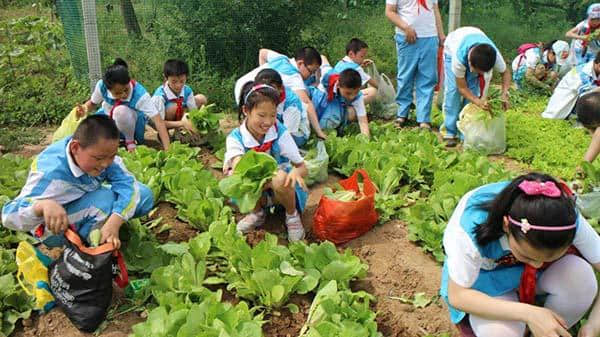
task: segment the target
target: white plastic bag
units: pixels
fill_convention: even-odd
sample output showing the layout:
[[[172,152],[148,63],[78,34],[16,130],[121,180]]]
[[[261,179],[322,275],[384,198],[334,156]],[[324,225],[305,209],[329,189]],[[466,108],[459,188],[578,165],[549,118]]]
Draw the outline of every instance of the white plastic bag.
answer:
[[[324,141],[319,141],[316,146],[316,149],[311,150],[307,155],[305,163],[307,167],[308,171],[308,175],[306,179],[307,186],[310,186],[319,183],[325,182],[328,178],[328,169],[329,157],[325,145]],[[312,153],[311,152],[316,150],[316,154]]]
[[[378,82],[378,89],[377,94],[373,107],[374,114],[386,119],[390,119],[395,117],[397,112],[396,95],[396,91],[390,79],[384,74],[379,73],[374,63],[372,63],[367,67],[365,68],[365,72]]]
[[[482,110],[474,104],[468,103],[462,110],[459,117],[458,128],[464,136],[464,141],[463,148],[477,151],[486,154],[502,154],[506,149],[506,122],[504,112],[492,117],[489,112]]]

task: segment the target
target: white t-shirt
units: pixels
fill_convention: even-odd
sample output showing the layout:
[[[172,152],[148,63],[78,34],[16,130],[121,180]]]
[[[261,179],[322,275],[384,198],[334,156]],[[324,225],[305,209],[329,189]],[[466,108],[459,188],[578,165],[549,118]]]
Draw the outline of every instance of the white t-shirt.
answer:
[[[457,284],[463,287],[468,288],[474,284],[478,277],[481,269],[488,270],[493,270],[497,265],[495,260],[483,257],[467,232],[461,226],[460,221],[468,200],[476,190],[473,190],[465,195],[460,201],[449,221],[444,233],[443,242],[444,250],[447,256],[446,261],[450,278]],[[574,239],[573,244],[587,261],[593,263],[600,263],[600,237],[587,221],[580,215],[579,224]],[[509,250],[507,235],[500,238],[500,244],[504,250]]]
[[[152,99],[150,95],[146,92],[138,101],[135,106],[135,110],[136,109],[143,112],[148,118],[152,118],[159,114],[155,104]],[[92,103],[96,105],[102,103],[102,107],[107,114],[109,113],[112,108],[112,104],[105,102],[100,88],[101,84],[101,81],[98,81],[96,85],[92,94],[91,99]],[[130,88],[128,98],[124,101],[130,101],[132,97],[133,93],[133,87],[130,82],[129,86]],[[115,99],[109,89],[107,93],[110,99]]]
[[[163,120],[165,119],[165,114],[166,106],[165,97],[162,95],[156,95],[151,97],[160,115]],[[176,95],[170,88],[166,82],[163,85],[163,89],[166,97],[169,101],[180,97],[183,98],[184,96],[185,86],[181,91],[179,95]],[[193,110],[197,109],[195,98],[193,92],[191,92],[187,99],[186,104],[188,110]]]
[[[284,86],[289,88],[294,91],[301,90],[306,90],[305,84],[303,79],[299,72],[292,75],[287,75],[280,73]],[[271,61],[274,59],[283,55],[279,53],[270,50],[267,54],[267,62]],[[298,68],[295,58],[287,58],[293,67]]]
[[[241,91],[244,85],[248,82],[252,82],[260,71],[264,69],[268,69],[268,65],[266,62],[265,64],[254,69],[248,73],[239,78],[235,83],[234,92],[236,102],[239,106],[240,102],[240,97]]]
[[[248,130],[246,126],[246,120],[240,126],[240,133],[242,138],[243,144],[235,137],[230,134],[226,139],[226,151],[224,157],[224,164],[230,166],[232,160],[236,157],[241,156],[246,153],[246,148],[250,149],[261,145],[252,135]],[[281,156],[289,159],[294,164],[300,164],[305,161],[300,154],[297,146],[288,130],[286,130],[278,140]],[[276,139],[278,133],[275,126],[272,126],[265,135],[263,143]]]
[[[474,34],[480,34],[486,36],[481,30],[475,27],[461,27],[447,35],[444,45],[444,54],[452,56],[452,64],[451,68],[456,77],[464,78],[467,70],[466,65],[461,64],[461,57],[457,53],[464,38],[469,35]],[[496,49],[496,61],[493,68],[485,75],[491,77],[492,70],[496,70],[500,73],[506,72],[506,64],[500,52]],[[472,67],[470,70],[473,71]]]
[[[371,76],[365,72],[363,68],[359,64],[359,67],[355,69],[360,75],[361,77],[361,81],[363,86],[367,84],[367,83],[371,78]],[[355,62],[351,60],[349,56],[345,56],[342,60],[345,62],[350,62],[354,63]]]
[[[427,9],[420,5],[418,0],[386,0],[387,5],[397,5],[397,12],[401,19],[404,21],[414,29],[418,37],[432,37],[437,36],[437,32],[434,12],[433,9],[433,5],[438,3],[438,0],[426,0]],[[398,27],[395,27],[396,33],[405,35],[404,31]]]
[[[530,69],[534,69],[540,62],[540,56],[538,48],[532,48],[527,50],[524,55],[517,55],[515,59],[513,60],[512,65],[512,69],[514,73],[518,70],[519,66],[526,65],[526,67]]]

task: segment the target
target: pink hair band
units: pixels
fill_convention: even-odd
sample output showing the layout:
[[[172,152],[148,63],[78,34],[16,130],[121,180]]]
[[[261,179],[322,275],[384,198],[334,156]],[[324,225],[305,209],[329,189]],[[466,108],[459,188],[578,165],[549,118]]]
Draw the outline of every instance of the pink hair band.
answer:
[[[515,221],[512,217],[508,216],[508,221],[517,226],[521,227],[521,231],[525,234],[531,229],[543,231],[561,231],[568,230],[572,229],[576,227],[576,223],[571,225],[563,226],[539,226],[530,224],[526,219],[521,219],[521,222]]]

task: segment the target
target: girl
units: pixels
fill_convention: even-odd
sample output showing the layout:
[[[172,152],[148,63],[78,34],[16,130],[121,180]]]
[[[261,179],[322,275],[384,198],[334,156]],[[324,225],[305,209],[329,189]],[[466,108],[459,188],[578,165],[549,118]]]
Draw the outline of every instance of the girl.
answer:
[[[569,47],[567,42],[558,40],[554,40],[542,46],[529,48],[524,52],[518,55],[512,62],[513,80],[519,87],[522,87],[524,78],[534,85],[544,88],[551,89],[550,85],[543,82],[542,79],[548,78],[554,81],[558,80],[558,73],[559,67],[566,65],[569,54]],[[542,65],[547,70],[545,76],[537,76],[537,65]]]
[[[286,223],[289,241],[297,241],[303,239],[304,231],[300,216],[305,206],[308,196],[303,178],[308,173],[298,149],[292,137],[283,124],[277,122],[277,106],[280,100],[278,90],[268,85],[249,82],[242,89],[240,99],[239,119],[245,117],[240,127],[233,130],[227,138],[223,170],[225,174],[231,174],[243,154],[250,150],[268,153],[276,159],[280,169],[274,178],[265,185],[265,194],[256,206],[255,210],[238,222],[237,227],[238,231],[246,233],[263,224],[266,218],[264,207],[268,205],[272,195],[275,202],[282,204],[286,212]]]
[[[575,60],[575,65],[583,64],[593,60],[596,55],[600,50],[600,41],[596,39],[591,40],[590,36],[596,29],[600,28],[600,3],[596,3],[589,6],[587,12],[588,18],[581,22],[571,29],[565,34],[566,37],[573,39],[571,43],[572,56]]]
[[[572,336],[566,331],[581,319],[592,305],[597,292],[597,282],[590,262],[596,270],[600,270],[600,238],[591,226],[577,212],[569,189],[546,174],[531,173],[516,178],[511,182],[503,182],[486,185],[468,193],[463,197],[453,214],[445,231],[443,242],[446,255],[442,277],[441,294],[449,306],[451,320],[461,328],[470,325],[475,335],[481,337],[522,337],[527,326],[535,337]],[[600,305],[595,304],[588,321],[580,331],[579,337],[596,337],[600,332]],[[544,307],[534,305],[536,294],[545,296]]]
[[[166,127],[149,95],[143,86],[130,78],[127,63],[118,57],[112,65],[106,69],[103,79],[98,81],[90,99],[82,106],[78,106],[78,117],[82,117],[102,103],[102,108],[95,113],[107,115],[114,120],[121,134],[121,139],[125,139],[125,145],[128,151],[135,151],[136,143],[141,145],[144,141],[145,126],[148,119],[152,119],[157,128],[160,140],[165,150],[169,148],[170,142]]]
[[[269,85],[278,90],[280,99],[277,108],[277,118],[279,122],[284,124],[292,136],[298,147],[302,146],[306,143],[310,135],[310,127],[307,115],[306,105],[302,103],[298,96],[288,87],[284,87],[282,79],[278,72],[272,69],[262,69],[257,75],[255,79],[256,83]]]

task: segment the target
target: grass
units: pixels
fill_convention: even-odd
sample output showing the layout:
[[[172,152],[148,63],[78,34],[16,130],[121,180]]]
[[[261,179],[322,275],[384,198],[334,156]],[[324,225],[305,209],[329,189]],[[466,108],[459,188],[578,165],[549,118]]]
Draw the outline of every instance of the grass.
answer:
[[[0,147],[3,147],[2,152],[10,152],[17,151],[21,149],[23,145],[28,144],[39,144],[42,139],[42,135],[40,131],[35,128],[21,127],[2,127],[0,130]]]

